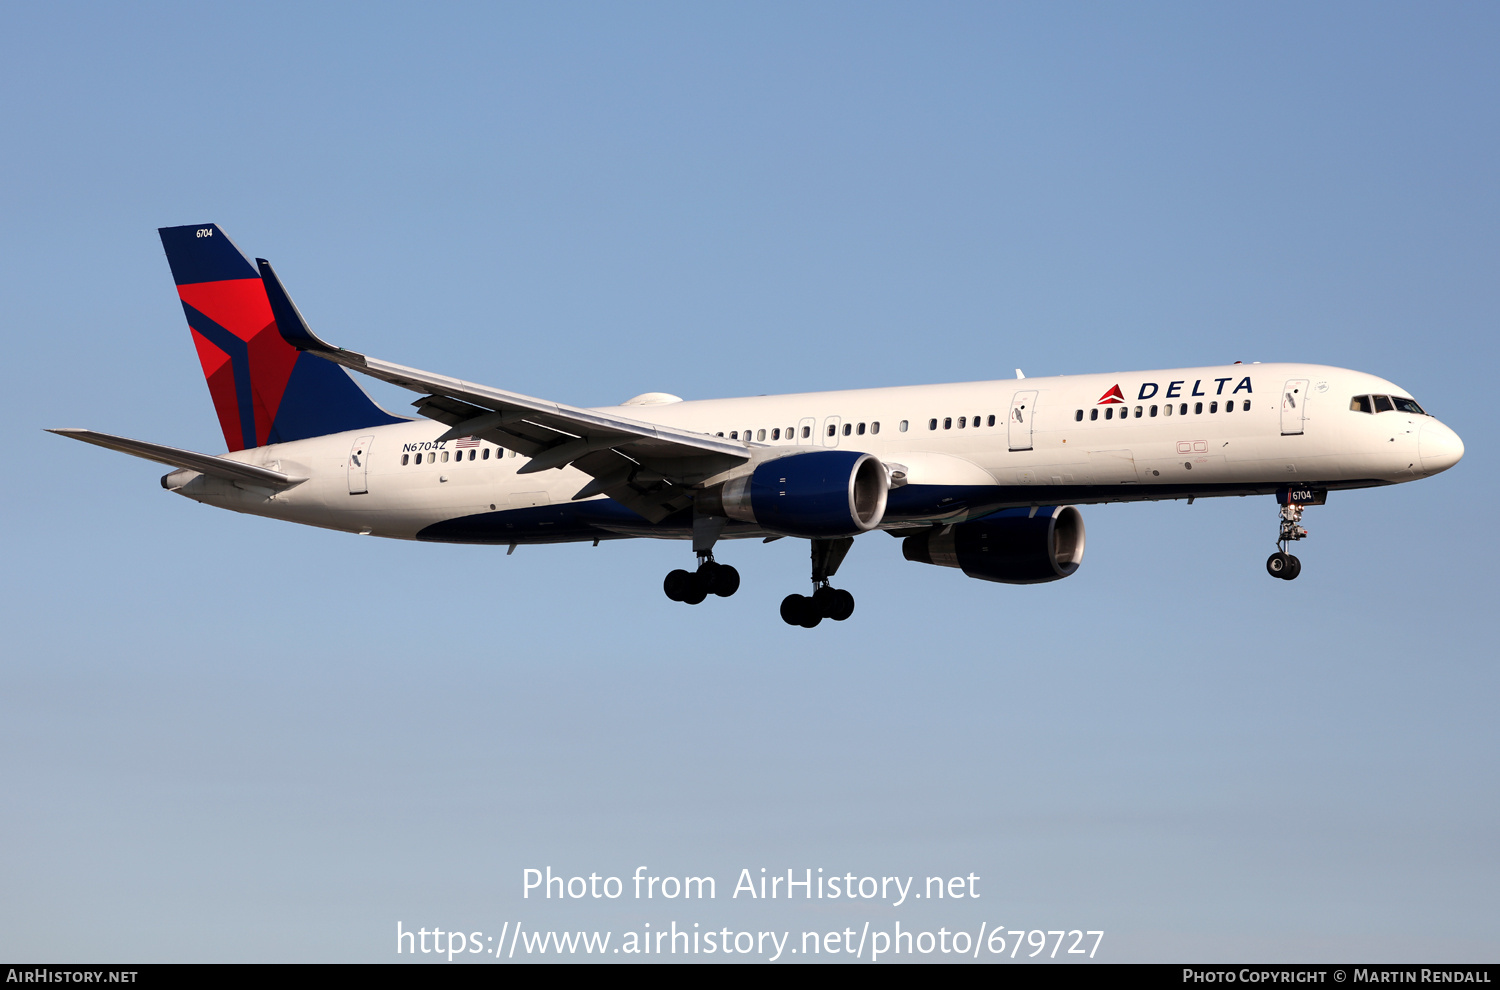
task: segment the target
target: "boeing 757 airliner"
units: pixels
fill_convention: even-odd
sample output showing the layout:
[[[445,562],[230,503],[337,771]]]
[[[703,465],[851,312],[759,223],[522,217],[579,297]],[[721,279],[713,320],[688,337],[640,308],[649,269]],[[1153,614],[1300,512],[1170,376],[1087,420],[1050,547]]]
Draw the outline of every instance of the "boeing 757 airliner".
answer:
[[[1406,482],[1447,470],[1463,457],[1463,442],[1397,385],[1366,373],[1312,364],[1252,364],[1008,380],[692,401],[652,391],[607,408],[577,408],[388,362],[326,343],[313,333],[266,260],[249,261],[216,224],[163,228],[159,231],[229,452],[215,456],[75,428],[52,432],[172,466],[162,487],[208,505],[352,533],[424,541],[516,545],[647,537],[691,541],[697,568],[673,570],[663,581],[667,598],[691,604],[736,593],[740,575],[713,555],[720,540],[798,538],[810,541],[812,595],[789,594],[780,607],[784,622],[809,628],[853,613],[853,596],[829,584],[856,536],[879,529],[901,539],[906,560],[960,569],[970,577],[1014,585],[1053,581],[1074,574],[1083,558],[1086,532],[1077,504],[1273,494],[1279,505],[1277,548],[1265,565],[1272,576],[1292,580],[1302,565],[1286,548],[1307,535],[1300,523],[1304,506],[1324,504],[1328,492]],[[412,390],[417,418],[391,415],[371,401],[345,369]]]

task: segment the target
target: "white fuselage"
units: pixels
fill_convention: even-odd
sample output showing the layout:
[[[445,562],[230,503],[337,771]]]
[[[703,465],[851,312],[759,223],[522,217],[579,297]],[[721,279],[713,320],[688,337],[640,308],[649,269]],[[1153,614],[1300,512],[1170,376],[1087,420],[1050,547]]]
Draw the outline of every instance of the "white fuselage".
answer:
[[[884,527],[959,521],[1010,506],[1270,493],[1286,485],[1350,488],[1411,481],[1453,466],[1464,450],[1455,433],[1429,415],[1393,410],[1370,414],[1350,409],[1353,396],[1406,396],[1404,389],[1375,376],[1332,367],[1288,363],[1229,366],[720,399],[631,404],[600,411],[747,443],[755,463],[798,451],[833,447],[872,453],[889,467],[894,485]],[[281,493],[200,476],[179,479],[173,490],[205,503],[294,522],[391,538],[503,543],[552,542],[631,536],[690,536],[690,521],[654,525],[601,497],[571,501],[591,479],[573,467],[518,475],[528,458],[479,440],[437,442],[445,426],[421,420],[236,452],[228,457],[309,479]],[[735,523],[725,537],[761,535],[754,525]],[[486,520],[481,526],[452,525],[462,519]]]

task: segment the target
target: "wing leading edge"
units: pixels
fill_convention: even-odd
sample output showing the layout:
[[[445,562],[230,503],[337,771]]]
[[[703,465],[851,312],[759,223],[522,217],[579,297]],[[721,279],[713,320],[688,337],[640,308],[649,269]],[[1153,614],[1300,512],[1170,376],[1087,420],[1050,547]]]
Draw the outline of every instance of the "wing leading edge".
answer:
[[[530,473],[572,465],[595,479],[573,496],[576,500],[605,493],[655,523],[692,504],[691,487],[751,459],[746,445],[703,434],[601,414],[387,362],[327,344],[313,333],[265,259],[256,259],[277,325],[284,339],[300,351],[308,351],[344,367],[424,395],[412,404],[421,414],[449,427],[441,439],[474,435],[530,458],[518,473]]]

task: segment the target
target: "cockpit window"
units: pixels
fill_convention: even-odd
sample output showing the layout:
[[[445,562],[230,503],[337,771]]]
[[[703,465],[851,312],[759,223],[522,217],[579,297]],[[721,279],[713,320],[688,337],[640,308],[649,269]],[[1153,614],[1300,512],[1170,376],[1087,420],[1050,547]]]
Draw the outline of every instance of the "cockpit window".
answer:
[[[1373,398],[1375,405],[1376,413],[1380,412],[1393,411],[1393,406],[1389,397],[1384,395],[1375,395]]]
[[[1391,399],[1397,411],[1422,415],[1427,415],[1423,409],[1413,399],[1392,396]]]
[[[1374,409],[1371,401],[1371,397],[1367,395],[1355,396],[1351,401],[1350,410],[1365,413],[1373,413]]]

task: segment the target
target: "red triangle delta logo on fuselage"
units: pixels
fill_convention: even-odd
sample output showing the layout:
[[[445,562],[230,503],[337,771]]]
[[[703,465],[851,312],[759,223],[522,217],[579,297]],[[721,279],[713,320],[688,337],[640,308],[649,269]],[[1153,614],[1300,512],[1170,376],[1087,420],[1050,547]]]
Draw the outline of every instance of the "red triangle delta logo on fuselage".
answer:
[[[1097,404],[1112,404],[1125,402],[1120,388],[1117,383],[1101,397]]]

